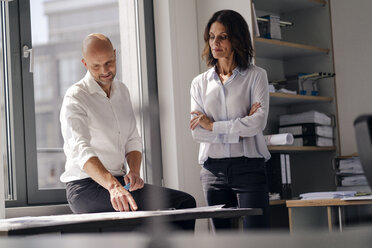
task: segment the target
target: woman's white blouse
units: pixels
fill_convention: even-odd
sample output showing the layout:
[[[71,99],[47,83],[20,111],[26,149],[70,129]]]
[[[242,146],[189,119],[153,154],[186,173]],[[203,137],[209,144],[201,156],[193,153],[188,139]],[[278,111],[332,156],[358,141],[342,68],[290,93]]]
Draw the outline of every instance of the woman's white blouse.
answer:
[[[199,158],[199,163],[202,164],[206,161],[208,157],[215,158],[222,158],[239,157],[243,156],[251,158],[265,158],[266,161],[271,157],[262,134],[267,122],[269,107],[269,96],[267,75],[265,70],[254,65],[250,65],[247,70],[234,69],[232,75],[223,85],[216,72],[214,67],[194,78],[191,87],[191,111],[199,111],[205,114],[214,121],[213,127],[213,131],[209,131],[198,126],[192,132],[193,139],[200,143]],[[253,116],[248,116],[251,107],[254,102],[261,102],[261,106]]]

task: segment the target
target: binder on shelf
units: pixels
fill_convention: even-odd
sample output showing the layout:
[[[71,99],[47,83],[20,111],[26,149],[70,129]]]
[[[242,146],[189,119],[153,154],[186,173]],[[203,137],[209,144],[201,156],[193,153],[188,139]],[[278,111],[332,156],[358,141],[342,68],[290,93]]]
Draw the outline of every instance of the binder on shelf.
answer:
[[[294,125],[284,126],[280,126],[279,129],[279,133],[291,133],[295,136],[318,136],[330,138],[333,138],[333,127],[331,126],[326,126],[318,125],[314,123],[308,123],[304,124]]]
[[[279,193],[282,200],[283,199],[289,199],[292,197],[291,188],[291,183],[290,162],[290,158],[289,154],[272,154],[271,159],[267,163],[267,170],[269,190],[270,193]]]
[[[261,17],[257,20],[265,19],[268,21],[262,22],[263,21],[258,22],[259,30],[260,33],[262,37],[269,39],[274,39],[281,40],[280,18],[280,17],[276,15],[267,15]]]
[[[282,190],[282,198],[284,199],[288,199],[292,198],[292,190],[291,177],[290,162],[290,158],[289,154],[285,154],[286,173],[286,184],[284,184],[284,188]],[[283,155],[282,153],[281,155]]]
[[[325,147],[329,147],[334,145],[333,140],[332,138],[328,138],[319,136],[294,136],[294,143],[293,141],[294,146],[314,146]]]

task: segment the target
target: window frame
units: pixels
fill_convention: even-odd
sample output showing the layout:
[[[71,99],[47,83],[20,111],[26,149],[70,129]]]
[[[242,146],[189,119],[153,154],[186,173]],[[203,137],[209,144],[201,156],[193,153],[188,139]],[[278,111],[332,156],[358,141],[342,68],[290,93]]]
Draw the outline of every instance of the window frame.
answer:
[[[11,82],[12,128],[13,160],[15,164],[16,200],[5,202],[6,208],[13,207],[66,203],[66,196],[65,189],[38,189],[38,180],[37,152],[36,137],[35,108],[33,74],[29,72],[30,58],[23,58],[22,49],[25,44],[32,49],[30,0],[15,0],[9,2],[9,24],[11,68]],[[143,155],[146,166],[146,181],[153,184],[162,185],[162,167],[160,129],[159,110],[157,84],[155,40],[153,8],[153,0],[133,0],[138,10],[137,23],[137,28],[139,55],[139,66],[146,69],[140,71],[142,82],[140,94],[143,108],[142,117],[144,148]]]
[[[12,162],[14,163],[15,173],[15,195],[16,199],[4,202],[6,207],[12,207],[23,206],[27,204],[26,179],[26,175],[24,133],[24,120],[23,115],[24,111],[22,79],[21,65],[20,42],[19,29],[20,25],[19,18],[19,1],[10,1],[8,4],[8,13],[9,29],[13,32],[8,32],[9,36],[9,47],[10,51],[8,59],[10,66],[9,98],[10,102],[11,110],[9,118],[11,119],[12,126],[11,127],[12,132],[10,137],[13,149],[9,155],[12,156]]]
[[[22,56],[21,63],[21,67],[23,92],[27,92],[28,93],[23,95],[24,120],[25,142],[25,158],[27,189],[27,205],[42,204],[66,203],[66,194],[65,189],[46,189],[40,190],[38,187],[38,178],[37,155],[36,133],[35,110],[34,90],[33,73],[29,72],[30,64],[30,59]],[[28,0],[17,0],[20,16],[19,23],[20,45],[21,50],[24,45],[32,48],[31,30],[30,1]]]

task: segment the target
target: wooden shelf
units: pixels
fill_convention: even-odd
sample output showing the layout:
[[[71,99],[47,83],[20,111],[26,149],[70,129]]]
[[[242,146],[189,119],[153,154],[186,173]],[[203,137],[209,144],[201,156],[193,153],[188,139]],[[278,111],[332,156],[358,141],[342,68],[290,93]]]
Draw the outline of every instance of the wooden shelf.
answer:
[[[336,149],[336,147],[326,147],[308,146],[268,146],[269,151],[272,152],[310,152],[315,151],[313,152],[326,151],[335,151]]]
[[[281,199],[279,200],[270,200],[269,203],[271,206],[278,205],[286,205],[286,200]]]
[[[268,39],[257,37],[254,38],[255,44],[256,56],[259,57],[275,59],[289,59],[297,57],[311,56],[316,55],[327,54],[330,50],[327,48],[321,48],[313,46],[284,41],[278,40]]]
[[[255,0],[254,2],[256,10],[262,10],[278,14],[291,12],[315,7],[325,6],[328,3],[324,0],[279,0],[281,1],[275,0],[268,0],[264,1],[260,0]]]
[[[326,102],[332,102],[333,98],[332,97],[320,96],[297,95],[281,93],[272,93],[271,91],[270,96],[270,105],[278,106],[282,106],[296,104],[310,104]]]

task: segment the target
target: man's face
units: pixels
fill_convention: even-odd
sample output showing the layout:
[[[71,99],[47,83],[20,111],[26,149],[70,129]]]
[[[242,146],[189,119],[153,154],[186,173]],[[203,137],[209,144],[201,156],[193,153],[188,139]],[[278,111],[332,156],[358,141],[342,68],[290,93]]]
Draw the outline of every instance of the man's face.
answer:
[[[99,83],[103,85],[110,84],[114,79],[116,75],[116,51],[112,49],[106,48],[108,49],[96,49],[93,51],[88,52],[82,60],[83,63],[86,69],[88,69],[91,74],[95,80]]]

